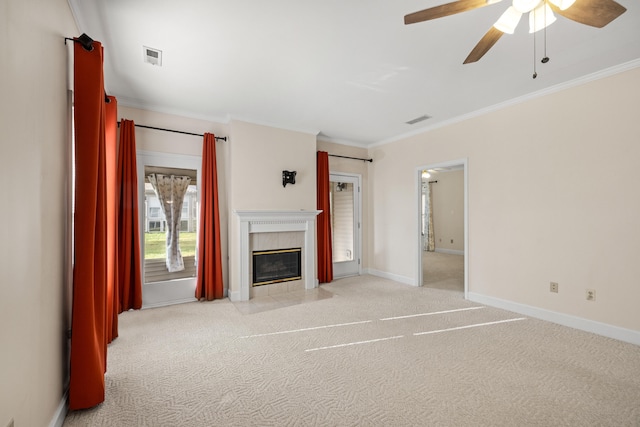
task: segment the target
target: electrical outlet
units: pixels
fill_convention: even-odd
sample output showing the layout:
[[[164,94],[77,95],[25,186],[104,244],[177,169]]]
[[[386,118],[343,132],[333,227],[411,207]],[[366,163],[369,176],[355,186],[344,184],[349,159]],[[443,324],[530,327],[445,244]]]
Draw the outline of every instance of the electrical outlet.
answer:
[[[559,290],[559,286],[557,282],[550,282],[550,292],[557,293],[558,293]]]
[[[586,292],[586,300],[591,301],[595,301],[596,299],[596,291],[593,289],[587,289]]]

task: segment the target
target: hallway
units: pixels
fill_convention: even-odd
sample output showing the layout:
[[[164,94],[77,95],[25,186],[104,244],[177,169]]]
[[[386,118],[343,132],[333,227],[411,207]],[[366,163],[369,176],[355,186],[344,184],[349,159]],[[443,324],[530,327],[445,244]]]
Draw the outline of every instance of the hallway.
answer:
[[[423,286],[431,288],[464,292],[464,256],[444,253],[423,251],[422,256],[423,280]]]

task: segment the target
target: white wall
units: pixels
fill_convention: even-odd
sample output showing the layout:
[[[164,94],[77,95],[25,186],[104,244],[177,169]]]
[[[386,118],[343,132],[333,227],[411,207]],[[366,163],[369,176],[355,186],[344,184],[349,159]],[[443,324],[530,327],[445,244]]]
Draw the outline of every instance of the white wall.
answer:
[[[638,282],[640,275],[640,226],[640,174],[637,170],[640,157],[640,68],[632,70],[565,90],[369,150],[374,160],[371,171],[373,228],[370,261],[373,269],[415,280],[418,241],[415,190],[415,171],[418,166],[468,158],[469,212],[469,291],[475,293],[634,330],[640,332],[640,288]],[[585,298],[586,287],[597,290],[597,301],[588,303]],[[549,281],[559,282],[559,294],[549,293]]]
[[[234,120],[230,123],[231,139],[229,145],[230,154],[228,182],[229,200],[229,224],[230,272],[229,291],[236,291],[240,289],[238,269],[240,259],[238,219],[233,210],[316,210],[316,135]],[[282,186],[282,170],[296,171],[296,185]]]
[[[218,136],[227,136],[229,132],[229,126],[225,124],[152,111],[128,107],[119,102],[118,109],[118,119],[124,119],[133,120],[137,124],[200,134],[212,133]],[[153,151],[167,153],[201,156],[203,137],[174,133],[142,128],[136,128],[136,150]],[[227,144],[222,141],[218,141],[216,147],[218,158],[226,159]],[[224,171],[227,161],[218,161],[218,168]]]
[[[67,49],[63,38],[79,35],[66,0],[5,0],[0,3],[0,171],[2,184],[0,274],[0,426],[6,426],[13,417],[16,426],[46,426],[53,419],[62,401],[64,388],[68,378],[68,355],[66,331],[69,326],[69,297],[66,286],[66,226],[68,215],[69,196],[66,191],[70,170],[69,104],[67,100]]]
[[[461,170],[457,171],[452,171],[432,173],[431,177],[427,181],[438,181],[432,184],[433,217],[434,225],[435,246],[436,251],[443,250],[456,251],[462,253],[464,250],[464,171]]]

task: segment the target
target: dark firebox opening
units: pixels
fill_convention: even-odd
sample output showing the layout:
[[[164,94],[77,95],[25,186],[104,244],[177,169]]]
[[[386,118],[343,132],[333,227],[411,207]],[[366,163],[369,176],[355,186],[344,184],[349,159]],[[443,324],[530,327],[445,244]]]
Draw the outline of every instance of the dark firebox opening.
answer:
[[[276,283],[301,279],[301,248],[260,251],[253,251],[253,286],[258,286]]]

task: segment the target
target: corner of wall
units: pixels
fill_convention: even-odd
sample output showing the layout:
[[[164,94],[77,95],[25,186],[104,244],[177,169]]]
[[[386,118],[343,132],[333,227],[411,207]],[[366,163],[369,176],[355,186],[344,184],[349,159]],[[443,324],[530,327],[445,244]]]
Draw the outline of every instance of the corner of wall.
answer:
[[[54,414],[54,415],[49,424],[49,427],[62,427],[65,419],[68,412],[68,390],[65,390],[62,398]]]

